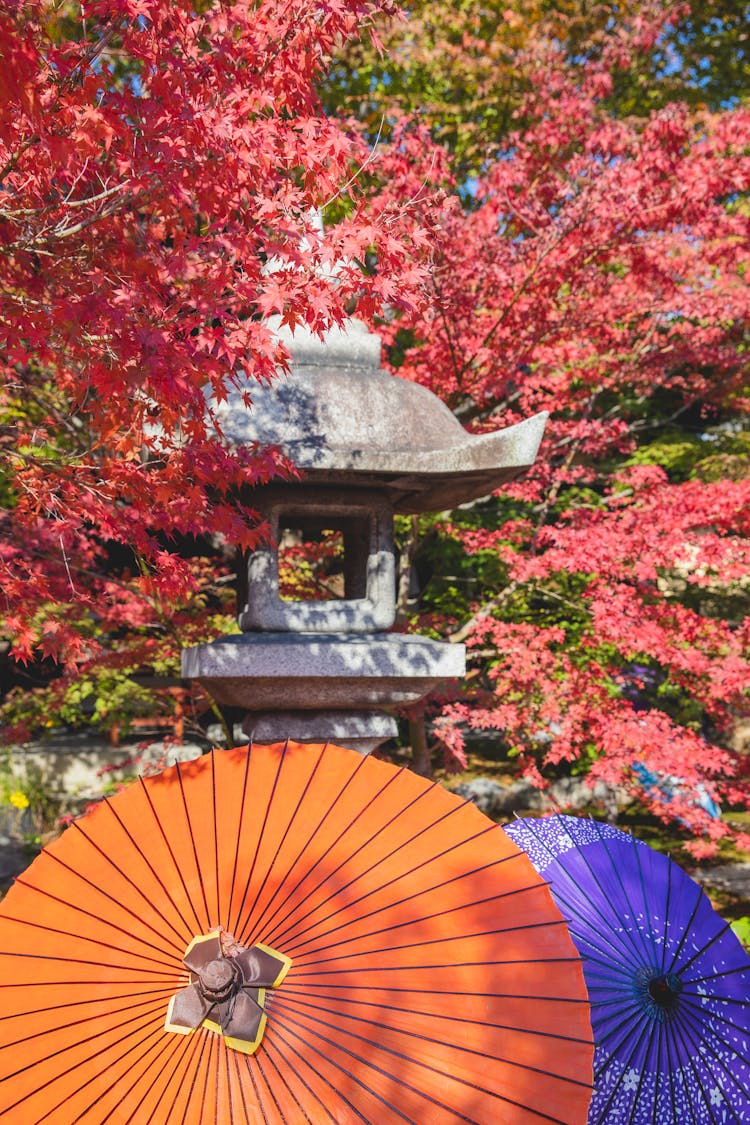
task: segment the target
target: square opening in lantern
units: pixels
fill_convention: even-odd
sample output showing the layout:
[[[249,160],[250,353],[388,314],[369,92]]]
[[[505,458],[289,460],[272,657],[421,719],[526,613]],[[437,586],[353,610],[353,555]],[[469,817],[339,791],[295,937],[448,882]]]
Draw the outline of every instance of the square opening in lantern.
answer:
[[[364,632],[388,629],[395,618],[395,565],[392,534],[392,510],[387,500],[379,494],[358,492],[351,500],[338,494],[297,487],[291,496],[270,488],[257,506],[270,525],[273,543],[254,552],[248,560],[246,602],[238,620],[243,631],[268,630],[291,632]]]

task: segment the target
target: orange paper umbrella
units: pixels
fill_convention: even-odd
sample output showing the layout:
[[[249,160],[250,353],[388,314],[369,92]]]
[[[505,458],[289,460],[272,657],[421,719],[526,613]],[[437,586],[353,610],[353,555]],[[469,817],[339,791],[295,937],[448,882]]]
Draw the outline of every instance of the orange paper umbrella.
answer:
[[[590,1093],[592,1045],[583,973],[561,916],[526,856],[473,806],[403,769],[338,748],[290,744],[220,752],[136,783],[66,830],[14,885],[0,908],[0,1118],[15,1123],[259,1123],[448,1123],[585,1122]]]

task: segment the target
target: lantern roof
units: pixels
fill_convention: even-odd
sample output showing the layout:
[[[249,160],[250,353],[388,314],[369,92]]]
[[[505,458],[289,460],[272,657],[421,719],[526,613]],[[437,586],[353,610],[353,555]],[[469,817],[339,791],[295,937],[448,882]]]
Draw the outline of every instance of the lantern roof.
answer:
[[[381,339],[354,318],[320,338],[304,327],[292,331],[275,317],[268,324],[291,355],[289,371],[270,384],[249,387],[253,407],[246,407],[238,390],[216,409],[226,437],[237,445],[254,443],[279,447],[302,472],[308,483],[378,488],[387,492],[397,512],[408,513],[442,510],[482,497],[528,469],[534,463],[548,415],[543,412],[515,425],[479,436],[466,431],[443,402],[426,387],[390,374],[380,368]]]

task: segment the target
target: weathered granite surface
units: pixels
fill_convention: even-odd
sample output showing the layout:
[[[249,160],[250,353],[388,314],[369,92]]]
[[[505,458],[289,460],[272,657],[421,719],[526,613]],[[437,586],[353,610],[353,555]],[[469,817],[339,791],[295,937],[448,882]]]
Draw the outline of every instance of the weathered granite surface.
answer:
[[[443,681],[465,675],[465,651],[462,645],[451,645],[408,634],[326,634],[246,633],[182,650],[182,676],[203,682],[220,704],[242,708],[254,712],[270,710],[351,710],[414,703]]]
[[[227,401],[215,406],[224,434],[235,443],[279,446],[310,482],[357,484],[386,489],[399,512],[410,513],[445,510],[485,495],[530,467],[534,463],[548,416],[544,412],[510,427],[482,435],[468,433],[445,404],[426,388],[380,370],[380,339],[352,318],[343,328],[331,329],[323,341],[301,325],[293,333],[275,317],[268,324],[291,354],[290,374],[265,387],[247,380],[252,409],[244,405],[241,388],[231,392]]]

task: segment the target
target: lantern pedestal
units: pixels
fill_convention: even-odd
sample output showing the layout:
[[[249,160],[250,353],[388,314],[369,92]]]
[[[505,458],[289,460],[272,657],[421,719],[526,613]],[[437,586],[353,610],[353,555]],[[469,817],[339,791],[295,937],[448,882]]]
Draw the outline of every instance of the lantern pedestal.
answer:
[[[465,670],[464,646],[446,644],[423,637],[404,634],[306,634],[258,632],[226,637],[186,650],[183,654],[183,675],[202,683],[219,704],[248,711],[242,730],[255,742],[273,742],[289,738],[303,742],[333,742],[367,753],[397,734],[396,720],[380,708],[401,707],[417,702],[441,682],[462,677]]]

